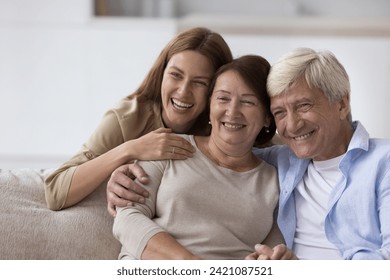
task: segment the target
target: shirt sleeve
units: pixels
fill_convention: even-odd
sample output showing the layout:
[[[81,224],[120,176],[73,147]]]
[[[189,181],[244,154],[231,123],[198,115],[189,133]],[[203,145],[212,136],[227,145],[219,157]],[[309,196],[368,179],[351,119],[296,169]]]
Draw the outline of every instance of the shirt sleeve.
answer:
[[[150,180],[148,184],[146,185],[141,184],[137,179],[136,182],[145,188],[149,193],[149,197],[146,199],[145,204],[137,204],[123,208],[118,208],[113,227],[114,236],[119,240],[125,252],[133,257],[137,259],[141,259],[141,256],[149,240],[156,234],[160,232],[165,232],[165,230],[155,223],[153,220],[156,214],[156,204],[157,194],[163,175],[167,161],[149,161],[141,162],[137,162],[145,171],[148,175]]]
[[[380,252],[384,259],[390,260],[390,202],[390,166],[389,164],[387,169],[383,178],[381,181],[379,191],[379,218],[381,227],[382,243],[381,247]],[[388,158],[388,163],[390,160]]]
[[[384,164],[381,166],[385,166],[386,170],[384,170],[381,176],[378,176],[377,180],[378,184],[376,188],[377,206],[375,213],[377,213],[377,218],[379,219],[380,231],[381,243],[377,244],[379,248],[368,247],[368,246],[353,248],[354,252],[352,253],[350,258],[354,260],[390,260],[390,193],[390,164]],[[388,156],[385,162],[390,162],[390,158]],[[376,219],[373,215],[371,219]]]
[[[101,122],[89,139],[82,147],[79,152],[53,172],[45,179],[45,185],[44,183],[46,200],[48,207],[53,210],[58,210],[62,209],[65,203],[68,193],[73,175],[77,167],[82,164],[97,157],[102,154],[110,150],[124,142],[123,135],[117,114],[113,110],[109,110],[104,116]]]
[[[257,157],[263,160],[269,164],[275,166],[273,167],[278,167],[278,160],[279,152],[283,146],[271,146],[273,147],[261,148],[253,148],[253,152],[255,155]]]

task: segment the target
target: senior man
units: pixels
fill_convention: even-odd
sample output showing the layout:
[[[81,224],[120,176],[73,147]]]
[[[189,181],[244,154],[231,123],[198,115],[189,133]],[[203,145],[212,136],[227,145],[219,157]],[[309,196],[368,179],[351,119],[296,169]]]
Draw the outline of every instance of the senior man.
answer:
[[[255,253],[247,258],[271,259],[290,258],[297,257],[301,259],[390,259],[390,140],[370,139],[368,133],[360,122],[352,121],[350,105],[350,85],[348,76],[343,66],[330,51],[317,52],[307,48],[299,48],[282,57],[272,68],[267,81],[268,92],[271,97],[271,110],[274,115],[279,135],[286,145],[257,151],[257,155],[276,166],[279,174],[280,191],[278,223],[288,247],[281,245],[274,248],[258,245]]]

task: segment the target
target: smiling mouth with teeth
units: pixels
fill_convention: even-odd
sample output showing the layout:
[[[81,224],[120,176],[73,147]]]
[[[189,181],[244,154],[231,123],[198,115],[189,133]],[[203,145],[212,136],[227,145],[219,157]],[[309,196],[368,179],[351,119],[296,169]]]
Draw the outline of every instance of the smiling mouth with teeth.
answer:
[[[314,132],[312,132],[314,131],[310,132],[300,136],[292,137],[294,140],[299,141],[304,140],[310,137]]]
[[[189,109],[193,107],[195,105],[193,104],[185,103],[173,98],[171,98],[171,102],[174,107],[181,110]]]
[[[246,126],[241,124],[237,124],[222,122],[223,125],[228,128],[237,129],[245,127]]]

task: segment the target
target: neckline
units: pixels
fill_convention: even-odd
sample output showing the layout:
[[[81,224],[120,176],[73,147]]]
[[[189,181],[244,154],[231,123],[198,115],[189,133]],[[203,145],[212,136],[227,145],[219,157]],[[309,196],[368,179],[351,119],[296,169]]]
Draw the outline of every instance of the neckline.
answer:
[[[263,164],[263,161],[258,158],[251,152],[252,157],[257,161],[253,167],[247,167],[250,169],[245,168],[244,170],[238,170],[231,166],[223,165],[221,165],[219,161],[209,153],[211,155],[210,156],[205,153],[199,146],[195,139],[196,138],[192,134],[190,138],[191,142],[199,153],[211,163],[215,166],[219,168],[239,173],[244,173],[256,170]],[[195,136],[200,138],[200,137],[205,138],[210,136],[197,136]]]

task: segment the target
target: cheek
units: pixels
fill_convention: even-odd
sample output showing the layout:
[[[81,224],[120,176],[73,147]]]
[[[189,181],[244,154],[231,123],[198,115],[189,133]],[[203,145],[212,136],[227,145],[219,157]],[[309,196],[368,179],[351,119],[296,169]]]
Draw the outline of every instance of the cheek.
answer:
[[[207,101],[208,97],[207,96],[207,92],[205,93],[197,93],[195,96],[195,102],[198,109],[202,111],[205,110],[208,103]]]
[[[278,133],[282,134],[282,132],[284,129],[284,122],[281,120],[279,120],[275,119],[275,124],[277,128],[278,132]]]
[[[212,123],[214,122],[223,115],[223,110],[219,106],[212,102],[211,101],[210,107],[210,111],[209,116],[210,114],[210,120]]]
[[[174,80],[170,78],[164,74],[161,84],[161,94],[163,99],[166,98],[164,99],[168,98],[168,94],[174,89],[175,85]]]
[[[168,98],[168,90],[167,83],[163,81],[161,85],[161,98],[163,102],[164,104]]]
[[[259,113],[257,114],[252,114],[255,116],[253,120],[254,126],[254,131],[256,132],[256,136],[259,133],[264,126],[267,126],[266,122],[266,118],[263,114],[259,114]]]

